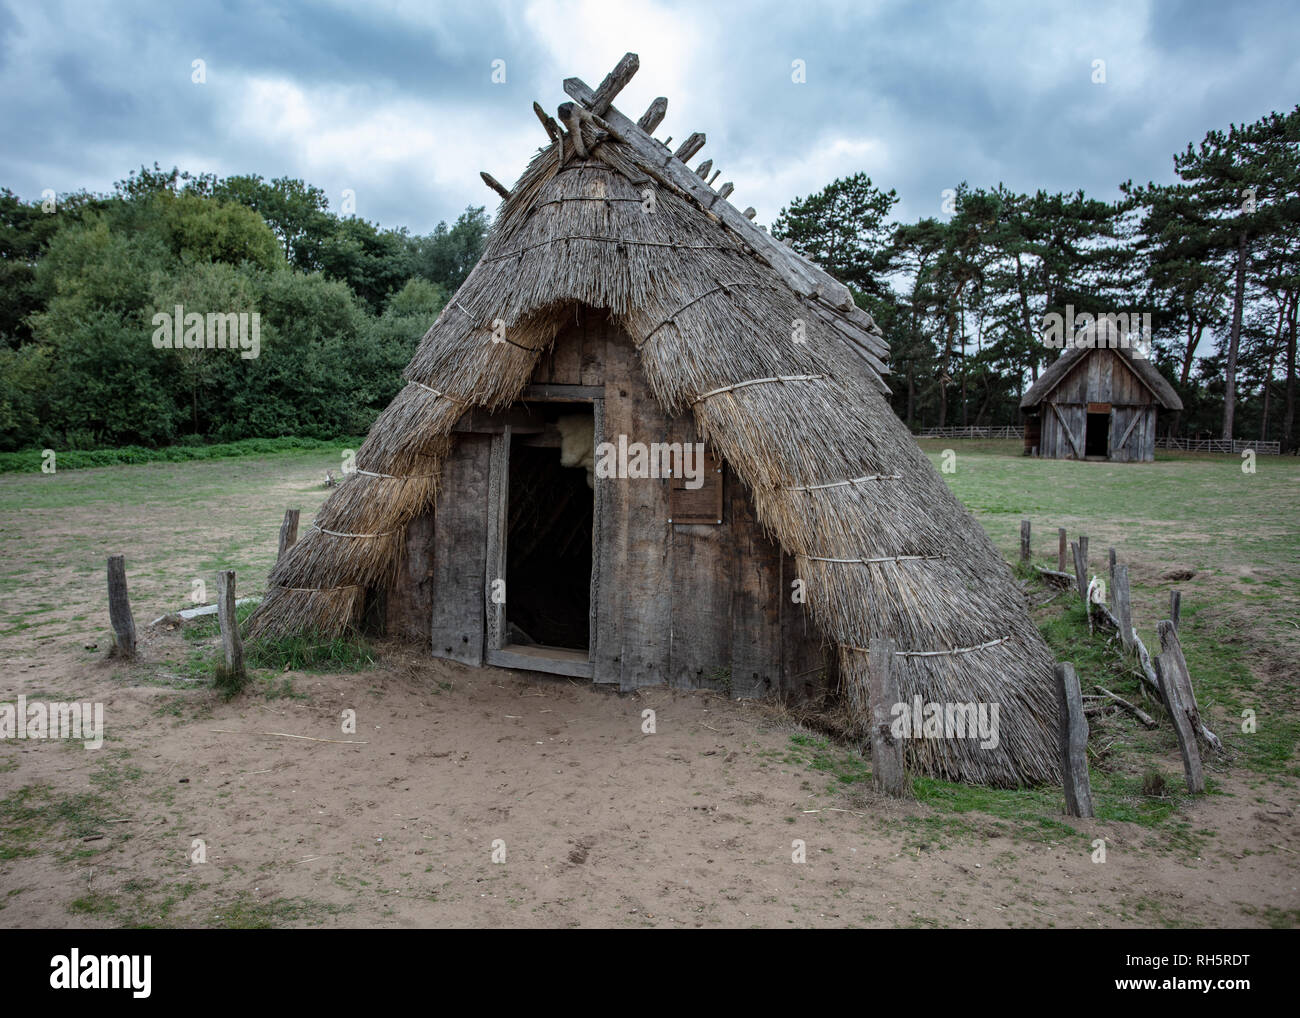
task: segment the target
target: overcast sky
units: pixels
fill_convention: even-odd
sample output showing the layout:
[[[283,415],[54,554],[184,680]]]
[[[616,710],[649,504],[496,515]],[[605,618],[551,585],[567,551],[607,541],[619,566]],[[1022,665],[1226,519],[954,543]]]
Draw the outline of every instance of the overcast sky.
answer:
[[[142,163],[227,174],[291,175],[321,187],[338,210],[344,189],[354,190],[358,216],[423,233],[472,204],[495,208],[496,198],[478,179],[483,169],[510,185],[545,137],[530,108],[535,98],[551,113],[566,97],[560,83],[576,75],[595,87],[626,50],[639,52],[642,68],[616,104],[635,119],[658,94],[669,97],[668,116],[655,134],[678,142],[697,129],[709,137],[703,152],[736,186],[734,204],[755,206],[766,224],[795,196],[818,190],[836,177],[863,170],[880,186],[899,191],[901,220],[941,214],[942,191],[961,182],[1029,191],[1082,189],[1099,198],[1115,198],[1121,180],[1170,180],[1172,155],[1213,128],[1292,108],[1300,98],[1298,5],[1155,2],[1068,4],[1033,2],[709,4],[623,0],[445,3],[410,0],[304,3],[232,0],[204,3],[1,1],[0,19],[0,184],[31,200],[46,189],[103,191]],[[806,83],[792,81],[795,60],[805,62]],[[504,61],[505,83],[491,81],[496,60]],[[203,60],[206,82],[194,83],[196,60]]]

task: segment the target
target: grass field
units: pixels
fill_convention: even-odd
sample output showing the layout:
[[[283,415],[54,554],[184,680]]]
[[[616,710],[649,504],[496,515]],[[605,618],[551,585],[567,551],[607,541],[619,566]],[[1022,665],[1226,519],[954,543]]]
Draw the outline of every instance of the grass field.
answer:
[[[284,508],[301,507],[304,529],[325,496],[323,473],[340,465],[340,449],[0,476],[0,636],[6,668],[0,702],[19,694],[107,699],[116,725],[99,754],[29,743],[0,745],[0,923],[49,925],[662,924],[1295,926],[1300,920],[1295,853],[1299,769],[1300,460],[1261,457],[1250,475],[1237,457],[1172,454],[1146,466],[1022,459],[1014,442],[921,443],[1009,560],[1017,558],[1020,519],[1033,521],[1035,561],[1055,567],[1058,525],[1091,537],[1091,571],[1104,575],[1108,545],[1131,567],[1135,621],[1149,646],[1174,586],[1183,592],[1183,641],[1201,707],[1231,753],[1208,767],[1209,795],[1183,796],[1176,742],[1167,724],[1149,733],[1122,714],[1094,719],[1090,752],[1097,821],[1064,818],[1060,789],[989,790],[916,777],[912,803],[883,802],[870,790],[868,761],[776,709],[648,690],[651,705],[690,720],[660,742],[639,737],[640,697],[620,697],[520,673],[464,669],[381,645],[379,663],[358,671],[318,671],[299,660],[259,670],[249,691],[228,703],[208,685],[215,656],[210,625],[172,634],[145,629],[149,620],[188,605],[193,582],[233,567],[243,595],[263,590]],[[1036,620],[1060,659],[1074,661],[1086,693],[1096,683],[1140,700],[1134,669],[1105,638],[1089,636],[1081,603],[1025,577]],[[134,669],[106,664],[105,555],[123,553],[146,660]],[[233,739],[219,732],[296,731],[337,740],[339,706],[361,706],[370,724],[356,746]],[[479,866],[479,850],[500,832],[534,852],[526,878]],[[211,834],[224,853],[208,868],[186,866],[183,853],[194,831]],[[782,877],[791,833],[818,844],[816,864]],[[926,881],[954,889],[922,908],[908,889]],[[1100,836],[1115,852],[1102,871],[1088,858]],[[58,888],[48,902],[21,892],[26,885]],[[1258,731],[1242,731],[1242,711],[1256,712]],[[691,880],[674,879],[689,859]]]

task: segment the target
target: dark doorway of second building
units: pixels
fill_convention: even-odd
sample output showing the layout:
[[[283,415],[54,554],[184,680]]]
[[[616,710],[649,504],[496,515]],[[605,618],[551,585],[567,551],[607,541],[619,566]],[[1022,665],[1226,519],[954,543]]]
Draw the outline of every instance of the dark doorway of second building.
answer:
[[[1110,413],[1088,413],[1087,418],[1087,425],[1085,445],[1085,455],[1090,458],[1107,458],[1109,450]]]

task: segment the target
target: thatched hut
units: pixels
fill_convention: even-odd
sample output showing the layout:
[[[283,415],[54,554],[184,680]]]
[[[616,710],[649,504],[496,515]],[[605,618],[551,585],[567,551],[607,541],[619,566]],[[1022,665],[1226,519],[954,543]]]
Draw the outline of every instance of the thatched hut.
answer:
[[[971,739],[923,738],[908,741],[907,758],[915,771],[1002,786],[1057,777],[1053,660],[1002,557],[949,489],[886,402],[886,344],[844,286],[752,224],[688,160],[704,141],[695,134],[674,153],[651,135],[667,106],[661,98],[635,123],[609,104],[637,66],[630,54],[597,90],[569,78],[558,123],[534,105],[550,139],[509,191],[484,175],[504,196],[480,262],[428,332],[404,375],[409,383],[379,417],[357,455],[358,470],[326,501],[310,531],[272,571],[267,597],[251,621],[254,638],[312,629],[336,633],[368,617],[448,658],[581,676],[627,689],[656,683],[797,696],[834,676],[857,718],[866,719],[868,648],[879,636],[894,641],[900,688],[906,702],[998,704],[997,746]],[[703,444],[705,470],[638,470],[623,452],[638,445]],[[601,445],[626,471],[601,470]]]
[[[1181,411],[1184,407],[1177,393],[1150,360],[1145,349],[1129,342],[1129,337],[1102,319],[1102,324],[1080,329],[1070,346],[1048,367],[1022,397],[1020,408],[1025,421],[1024,442],[1026,451],[1039,457],[1122,462],[1153,462],[1158,410]]]

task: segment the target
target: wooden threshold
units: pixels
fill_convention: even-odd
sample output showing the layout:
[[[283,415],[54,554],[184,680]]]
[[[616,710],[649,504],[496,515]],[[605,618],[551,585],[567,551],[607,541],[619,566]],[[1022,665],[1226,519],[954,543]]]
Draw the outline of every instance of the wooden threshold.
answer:
[[[594,669],[588,651],[534,644],[508,644],[499,649],[487,649],[486,662],[493,666],[535,671],[589,679],[593,677]]]

